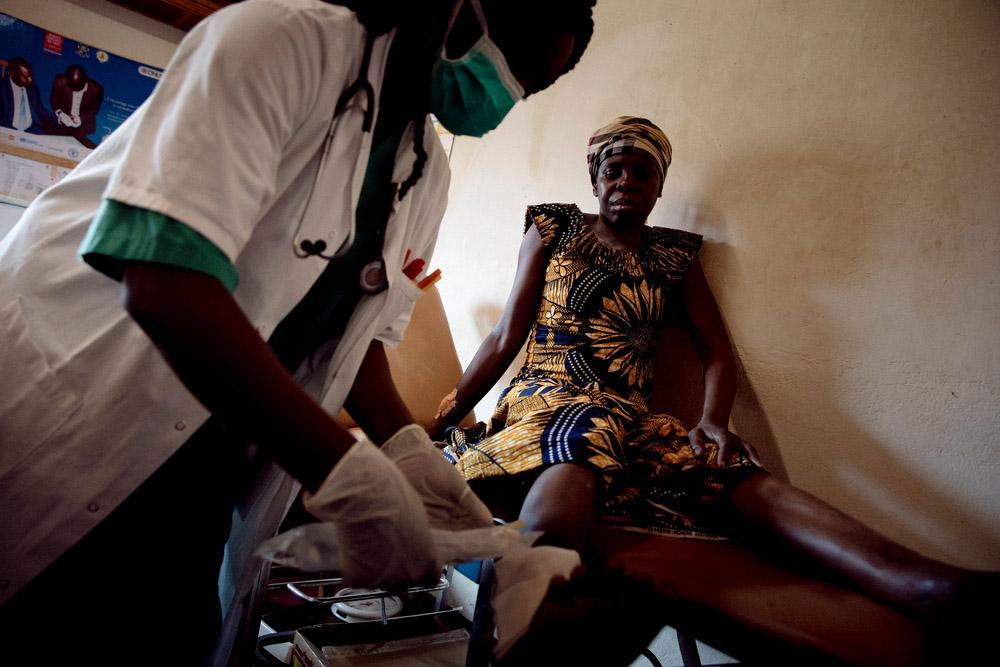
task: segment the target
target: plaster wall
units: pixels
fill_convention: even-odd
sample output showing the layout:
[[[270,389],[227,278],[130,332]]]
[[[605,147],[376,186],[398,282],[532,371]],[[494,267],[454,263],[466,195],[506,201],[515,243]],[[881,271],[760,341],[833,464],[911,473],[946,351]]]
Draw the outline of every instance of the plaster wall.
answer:
[[[964,566],[1000,567],[1000,276],[997,259],[1000,248],[1000,6],[996,2],[760,0],[601,0],[596,8],[596,33],[581,63],[557,85],[517,106],[502,126],[482,139],[458,138],[453,147],[451,198],[434,263],[444,269],[441,290],[463,364],[467,364],[502,309],[513,278],[525,205],[547,201],[578,202],[584,210],[597,210],[584,164],[589,133],[619,114],[644,115],[661,125],[674,142],[674,162],[651,224],[689,229],[707,236],[703,261],[746,373],[734,416],[734,427],[751,441],[781,452],[768,458],[777,468],[783,464],[793,482],[913,548]],[[496,391],[476,408],[479,418],[488,417]]]

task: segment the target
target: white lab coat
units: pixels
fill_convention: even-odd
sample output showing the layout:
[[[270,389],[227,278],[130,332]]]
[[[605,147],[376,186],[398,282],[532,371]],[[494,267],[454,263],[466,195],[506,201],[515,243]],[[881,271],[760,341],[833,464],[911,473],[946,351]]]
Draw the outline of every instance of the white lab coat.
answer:
[[[104,518],[187,440],[208,416],[121,306],[121,286],[81,262],[76,253],[103,197],[164,213],[196,229],[225,253],[240,273],[234,297],[265,340],[328,265],[321,257],[297,258],[292,247],[303,239],[324,239],[332,249],[352,240],[355,210],[370,150],[371,134],[361,129],[366,98],[359,94],[333,122],[329,156],[309,199],[337,99],[359,74],[366,33],[350,11],[315,0],[249,0],[207,18],[185,38],[152,97],[63,181],[38,197],[0,246],[0,461],[0,604]],[[320,349],[296,375],[331,414],[339,412],[370,341],[399,342],[419,289],[400,272],[405,253],[429,260],[444,209],[449,176],[445,156],[428,121],[424,144],[429,156],[422,178],[389,218],[383,253],[390,287],[378,295],[363,298],[333,354]],[[233,596],[248,584],[243,561],[249,546],[273,531],[294,488],[270,469],[238,505],[233,539],[245,546],[227,554],[226,589]],[[378,100],[392,33],[375,40],[368,76]],[[412,126],[401,138],[392,181],[408,177],[414,160]]]

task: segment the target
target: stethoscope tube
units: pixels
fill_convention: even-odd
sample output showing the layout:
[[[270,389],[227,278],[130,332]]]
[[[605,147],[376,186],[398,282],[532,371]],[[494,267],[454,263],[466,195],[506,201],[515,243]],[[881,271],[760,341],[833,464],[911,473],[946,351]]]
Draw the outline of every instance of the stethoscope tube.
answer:
[[[333,127],[336,119],[349,103],[359,92],[364,93],[367,102],[362,127],[362,132],[370,132],[374,121],[375,101],[374,89],[367,76],[372,54],[375,36],[369,33],[366,39],[359,76],[339,97],[325,137],[320,161],[306,200],[306,203],[293,235],[293,253],[301,259],[315,256],[329,261],[337,257],[336,253],[326,254],[327,244],[323,239],[310,240],[304,239],[296,244],[295,240],[302,226],[305,215],[312,201],[320,176],[324,170],[333,139]]]
[[[375,36],[369,32],[366,39],[359,76],[339,97],[325,137],[319,166],[314,177],[302,216],[299,221],[292,239],[297,238],[320,178],[325,168],[333,138],[333,128],[335,120],[357,94],[363,93],[366,99],[362,128],[362,132],[371,132],[374,123],[375,103],[375,91],[368,77]],[[377,238],[375,259],[366,263],[359,274],[359,286],[362,292],[369,295],[377,294],[388,287],[385,265],[382,255],[384,244],[385,229],[391,210],[391,199],[395,197],[398,190],[394,187],[386,208],[380,214],[381,225],[377,231]],[[293,239],[293,251],[298,258],[318,257],[330,261],[336,259],[337,253],[326,253],[327,243],[322,239],[311,240],[305,238],[296,244]]]

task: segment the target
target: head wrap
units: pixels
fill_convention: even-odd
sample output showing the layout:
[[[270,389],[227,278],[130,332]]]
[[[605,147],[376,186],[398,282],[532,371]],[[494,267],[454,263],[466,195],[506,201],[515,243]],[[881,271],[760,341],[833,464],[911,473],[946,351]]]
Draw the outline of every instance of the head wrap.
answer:
[[[657,167],[661,178],[661,186],[672,158],[672,148],[668,139],[661,129],[646,118],[627,116],[621,116],[595,132],[590,138],[588,148],[587,159],[592,183],[595,183],[600,165],[610,156],[628,153],[637,153],[645,155],[651,159]]]

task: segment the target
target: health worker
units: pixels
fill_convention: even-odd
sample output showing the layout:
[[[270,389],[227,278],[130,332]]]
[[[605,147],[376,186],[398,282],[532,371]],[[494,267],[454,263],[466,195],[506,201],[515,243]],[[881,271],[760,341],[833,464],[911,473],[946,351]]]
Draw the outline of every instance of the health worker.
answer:
[[[416,424],[392,385],[383,345],[399,343],[420,289],[401,269],[411,259],[430,259],[446,202],[450,171],[428,113],[457,135],[480,136],[497,126],[517,100],[546,87],[576,64],[590,37],[593,0],[452,0],[404,1],[245,0],[205,18],[183,39],[152,96],[69,175],[36,199],[0,246],[0,526],[0,625],[9,639],[4,649],[32,656],[61,647],[67,658],[101,664],[226,664],[260,566],[251,555],[256,544],[276,530],[301,482],[307,510],[338,527],[343,575],[356,586],[393,586],[429,579],[438,569],[429,529],[488,526],[490,515]],[[345,405],[368,437],[359,443],[333,418]]]

